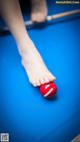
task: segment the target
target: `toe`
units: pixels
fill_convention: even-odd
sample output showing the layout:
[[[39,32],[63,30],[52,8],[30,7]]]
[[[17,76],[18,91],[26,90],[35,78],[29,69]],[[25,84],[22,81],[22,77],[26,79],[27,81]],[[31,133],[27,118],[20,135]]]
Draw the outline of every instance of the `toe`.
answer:
[[[37,78],[37,86],[40,86],[41,85],[40,80],[41,79]]]
[[[33,82],[33,86],[36,87],[38,86],[36,82]]]
[[[40,83],[43,84],[45,83],[45,79],[43,77],[40,79]]]
[[[31,20],[34,22],[36,22],[36,18],[35,14],[32,14],[31,16]]]
[[[48,78],[49,76],[50,81],[53,81],[57,78],[55,76],[50,73],[48,73]]]
[[[46,15],[44,15],[40,13],[35,13],[37,14],[33,13],[31,17],[31,20],[34,22],[44,22],[46,19]]]
[[[44,22],[46,20],[46,16],[41,14],[38,14],[37,17],[37,21],[40,22]]]
[[[51,81],[53,80],[51,79],[53,78],[49,77],[50,76],[45,73],[44,75],[40,80],[41,84],[48,83]]]
[[[29,80],[31,84],[35,87],[37,87],[37,84],[35,80]]]
[[[56,77],[52,75],[51,76],[51,81],[57,80],[56,79]]]
[[[49,83],[50,80],[49,79],[46,75],[45,77],[44,81],[45,79],[44,83]]]

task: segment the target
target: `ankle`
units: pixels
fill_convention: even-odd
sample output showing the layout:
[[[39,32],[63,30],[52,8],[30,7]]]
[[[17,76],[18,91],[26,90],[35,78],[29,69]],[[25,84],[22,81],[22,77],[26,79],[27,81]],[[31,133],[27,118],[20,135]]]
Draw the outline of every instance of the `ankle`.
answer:
[[[21,55],[22,54],[27,54],[30,50],[30,48],[34,47],[34,43],[33,42],[30,38],[29,36],[25,36],[24,39],[21,39],[16,41],[18,48],[18,49]]]

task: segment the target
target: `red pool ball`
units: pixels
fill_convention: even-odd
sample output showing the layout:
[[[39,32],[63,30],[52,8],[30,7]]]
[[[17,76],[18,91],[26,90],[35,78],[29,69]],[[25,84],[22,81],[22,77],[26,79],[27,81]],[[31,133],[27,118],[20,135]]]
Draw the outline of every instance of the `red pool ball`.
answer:
[[[40,86],[40,93],[44,96],[42,97],[49,98],[53,97],[56,93],[57,92],[57,88],[56,84],[55,84],[52,82],[48,83],[46,83]]]

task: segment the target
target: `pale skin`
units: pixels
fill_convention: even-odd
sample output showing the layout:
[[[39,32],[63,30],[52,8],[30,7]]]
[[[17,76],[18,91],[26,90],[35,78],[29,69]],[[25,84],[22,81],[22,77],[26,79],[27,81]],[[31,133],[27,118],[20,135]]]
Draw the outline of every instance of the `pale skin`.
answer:
[[[25,27],[23,17],[21,12],[20,5],[18,0],[0,0],[0,13],[3,18],[5,21],[16,42],[18,49],[19,52],[21,56],[21,62],[28,76],[30,83],[34,86],[40,86],[42,84],[50,82],[55,80],[55,76],[49,71],[42,58],[40,54],[35,46],[35,45],[29,36],[27,31]],[[32,4],[31,11],[31,20],[34,22],[41,22],[45,21],[47,14],[47,5],[45,0],[31,0],[31,6]]]

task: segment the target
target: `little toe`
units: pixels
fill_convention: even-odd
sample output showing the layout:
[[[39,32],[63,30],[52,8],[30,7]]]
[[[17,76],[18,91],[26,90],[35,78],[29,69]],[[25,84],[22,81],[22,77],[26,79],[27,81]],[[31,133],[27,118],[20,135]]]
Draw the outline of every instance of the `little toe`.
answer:
[[[49,76],[50,81],[53,81],[57,78],[55,76],[50,73],[48,73],[48,78]]]

